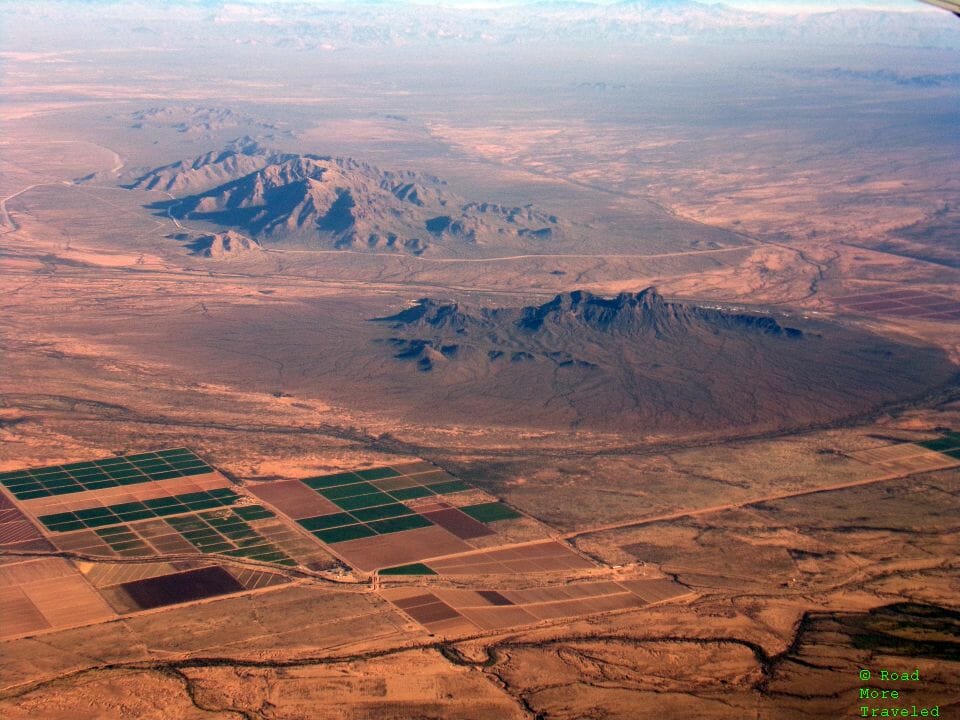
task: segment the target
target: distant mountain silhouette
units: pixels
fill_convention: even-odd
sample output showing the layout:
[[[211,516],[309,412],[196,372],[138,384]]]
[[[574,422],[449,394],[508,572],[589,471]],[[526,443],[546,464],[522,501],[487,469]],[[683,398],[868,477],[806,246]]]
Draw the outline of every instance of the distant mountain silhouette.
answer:
[[[208,135],[218,130],[245,126],[261,130],[277,131],[277,126],[241,112],[225,107],[203,107],[172,105],[153,107],[135,111],[130,116],[132,123],[128,126],[132,129],[155,128],[172,128],[178,132],[193,135]]]

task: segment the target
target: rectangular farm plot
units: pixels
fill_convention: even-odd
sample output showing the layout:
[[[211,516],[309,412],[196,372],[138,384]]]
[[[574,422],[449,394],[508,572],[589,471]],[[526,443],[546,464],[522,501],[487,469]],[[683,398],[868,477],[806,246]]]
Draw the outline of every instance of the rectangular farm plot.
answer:
[[[43,515],[38,518],[47,529],[53,532],[62,532],[88,528],[98,528],[143,519],[181,514],[205,509],[234,505],[241,497],[231,490],[225,488],[202,492],[150,499],[143,502],[124,503],[102,507],[90,507],[73,511]]]
[[[399,473],[403,475],[412,475],[437,470],[436,466],[431,463],[424,461],[411,461],[390,466]]]
[[[852,458],[874,465],[886,472],[908,474],[949,468],[960,465],[960,459],[953,454],[955,445],[960,446],[954,435],[948,434],[936,440],[919,443],[902,443],[849,453]]]
[[[491,550],[432,560],[426,560],[426,564],[439,574],[455,575],[474,574],[506,574],[585,570],[594,567],[592,563],[578,555],[565,546],[554,541],[546,541],[517,547]]]
[[[317,538],[328,544],[341,543],[368,537],[375,536],[375,531],[363,524],[354,524],[346,526],[323,530],[318,530],[313,533]]]
[[[391,504],[355,510],[351,514],[359,520],[366,522],[407,515],[412,515],[413,511],[405,505],[398,503]]]
[[[422,514],[432,522],[447,530],[459,538],[465,540],[495,534],[492,530],[482,523],[457,509],[451,508],[432,512],[426,512]]]
[[[435,492],[424,486],[417,485],[411,487],[398,489],[390,491],[390,494],[397,500],[403,501],[412,500],[425,497],[431,497],[435,496]]]
[[[151,500],[173,496],[216,491],[221,492],[231,487],[230,481],[216,471],[205,475],[146,482],[134,485],[87,491],[75,494],[51,496],[37,499],[22,501],[23,507],[35,517],[63,512],[70,512],[91,507],[103,507],[135,502],[141,503]]]
[[[125,506],[131,503],[143,503],[173,496],[190,495],[197,493],[222,493],[232,489],[232,483],[219,473],[215,472],[206,475],[153,481],[120,487],[86,491],[69,495],[59,495],[30,500],[20,501],[24,509],[35,518],[96,507]],[[144,511],[144,508],[121,507],[121,511],[126,512]],[[131,517],[124,520],[135,520],[141,518]],[[152,517],[156,514],[152,512],[145,517]]]
[[[507,591],[503,591],[503,595],[513,603],[519,605],[529,605],[541,603],[554,603],[568,601],[578,601],[608,595],[622,594],[628,590],[619,583],[612,581],[588,581],[563,585]]]
[[[18,499],[27,500],[135,484],[214,472],[212,468],[185,447],[157,452],[107,458],[95,461],[81,462],[0,473],[0,483]]]
[[[483,600],[488,603],[495,606],[506,606],[515,604],[501,593],[497,591],[488,590],[486,591],[477,591],[477,595]]]
[[[315,490],[330,488],[357,483],[363,480],[360,476],[352,472],[344,472],[334,474],[308,478],[299,481]]]
[[[394,533],[426,527],[432,524],[429,520],[415,513],[402,504],[395,503],[354,510],[349,513],[338,513],[312,518],[305,518],[298,521],[300,525],[324,542],[330,544],[367,537]]]
[[[376,468],[355,471],[356,474],[366,480],[376,480],[380,479],[400,476],[402,473],[390,467],[382,467]]]
[[[362,481],[329,488],[323,488],[316,490],[320,495],[335,502],[336,500],[346,498],[380,492],[377,487],[368,482]]]
[[[239,591],[234,583],[224,577],[218,567],[212,577],[209,573],[191,574],[195,569],[208,570],[212,568],[191,568],[181,563],[152,563],[120,564],[105,562],[80,566],[87,581],[92,584],[117,613],[126,614],[182,602],[209,598]],[[239,584],[241,590],[257,590],[287,583],[289,579],[277,573],[251,568],[222,568],[225,572]]]
[[[0,628],[0,637],[12,637],[50,628],[50,624],[26,594],[18,587],[0,587],[0,617],[4,618]]]
[[[203,553],[217,553],[235,557],[240,557],[283,565],[295,565],[296,561],[289,557],[254,529],[241,514],[240,510],[250,510],[250,506],[233,509],[201,513],[191,516],[170,518],[167,522],[186,540]]]
[[[231,496],[222,493],[218,503],[190,500],[181,503],[175,498],[160,499],[152,505],[154,512],[149,514],[150,519],[140,520],[138,513],[133,521],[121,522],[122,513],[115,508],[95,508],[47,518],[48,526],[59,533],[52,538],[61,549],[92,556],[148,556],[174,554],[215,553],[284,565],[295,565],[296,561],[274,543],[259,533],[250,523],[275,518],[274,513],[260,506],[240,506],[224,507],[221,502],[232,502],[240,497],[231,492]],[[286,530],[286,540],[300,541],[292,531]],[[190,508],[211,506],[215,508],[192,513]],[[72,529],[78,525],[84,529],[71,532],[59,532],[61,528]],[[318,552],[307,552],[313,561]]]
[[[388,587],[381,592],[383,596],[408,615],[431,630],[434,614],[441,612],[437,604],[441,603],[470,621],[473,625],[484,630],[500,630],[559,618],[580,617],[601,613],[639,608],[651,603],[689,594],[689,590],[668,579],[637,579],[624,581],[591,581],[560,585],[516,590],[472,590],[445,588],[432,589],[429,593],[414,587]]]
[[[239,581],[222,568],[212,567],[124,583],[118,587],[134,602],[138,609],[144,610],[214,597],[243,591],[245,589]]]
[[[164,520],[155,519],[136,522],[130,526],[142,538],[161,555],[170,554],[195,554],[200,552],[196,547],[181,536],[179,532]]]
[[[426,518],[419,515],[408,515],[406,516],[398,517],[369,522],[369,527],[379,534],[388,534],[429,527],[433,524]]]
[[[341,512],[324,515],[316,517],[302,518],[297,521],[302,527],[311,532],[340,527],[348,525],[357,524],[357,519],[350,514]]]
[[[901,309],[907,306],[897,301],[889,300],[881,300],[868,302],[849,304],[846,307],[859,311],[880,311],[894,309]]]
[[[459,617],[459,613],[449,606],[441,602],[436,602],[407,609],[406,612],[415,620],[421,624],[427,626],[431,623],[447,620]]]
[[[668,579],[640,579],[634,580],[622,581],[618,583],[648,603],[654,603],[691,594],[692,591],[680,584]]]
[[[96,531],[97,535],[113,550],[121,555],[136,556],[152,556],[156,552],[134,533],[125,527],[120,526]]]
[[[388,494],[377,491],[376,492],[337,499],[332,501],[341,509],[349,511],[393,503],[397,500]]]
[[[253,492],[282,510],[285,502],[289,516],[345,562],[361,570],[399,567],[420,563],[432,568],[429,558],[452,554],[465,554],[477,549],[467,541],[496,535],[496,531],[484,523],[523,518],[521,514],[502,503],[485,501],[489,496],[430,464],[418,462],[343,472],[279,483],[263,483],[253,488]],[[524,560],[508,571],[541,571],[570,567],[570,560],[551,557],[534,561]],[[503,572],[504,566],[492,559],[488,564]]]
[[[880,467],[891,472],[901,474],[910,474],[956,467],[960,464],[955,451],[912,457],[898,462],[885,463]]]
[[[314,570],[330,569],[334,564],[334,558],[326,549],[312,537],[306,536],[296,530],[287,523],[277,518],[266,520],[258,520],[253,525],[258,534],[283,553],[294,560],[299,564]]]
[[[80,571],[95,588],[100,589],[129,582],[181,572],[173,564],[160,562],[154,563],[121,563],[100,562],[80,565]]]
[[[483,630],[494,630],[537,623],[538,618],[531,614],[521,607],[492,607],[463,608],[462,614]]]
[[[334,512],[338,509],[334,504],[299,481],[294,480],[265,483],[250,486],[248,489],[252,494],[276,508],[289,517],[296,520]]]
[[[913,298],[923,294],[922,292],[914,290],[881,290],[871,292],[867,291],[835,298],[833,299],[838,302],[857,301],[857,299],[902,299]]]
[[[349,564],[364,571],[372,571],[379,568],[397,566],[422,561],[426,558],[442,555],[467,552],[473,549],[466,543],[442,528],[432,525],[432,526],[338,542],[332,549]],[[428,560],[426,565],[433,566]]]
[[[481,522],[491,522],[499,520],[514,519],[522,517],[522,515],[508,506],[498,502],[463,507],[460,510],[475,519]]]
[[[646,603],[635,595],[629,592],[623,592],[615,594],[604,595],[582,600],[561,601],[524,606],[527,612],[542,620],[579,616],[642,607]]]
[[[370,481],[370,484],[383,491],[391,493],[397,490],[406,489],[413,487],[423,487],[416,479],[403,476]]]
[[[917,455],[925,454],[928,450],[922,447],[918,444],[905,442],[850,453],[851,457],[870,463],[878,463],[888,461],[895,461],[910,457]]]
[[[858,312],[873,313],[898,317],[913,317],[921,319],[944,320],[960,319],[960,302],[947,296],[917,291],[906,290],[896,291],[866,292],[834,298],[834,303]]]
[[[87,556],[106,557],[113,557],[117,555],[103,539],[94,531],[85,529],[80,531],[60,533],[52,540],[58,550]]]
[[[438,500],[435,498],[427,498],[420,500],[407,501],[406,506],[412,510],[420,514],[426,514],[448,509],[452,507],[449,503]]]
[[[472,486],[426,463],[416,462],[408,465],[417,471],[428,470],[415,475],[404,474],[394,467],[382,467],[304,479],[299,481],[342,509],[353,510],[401,501],[473,490]],[[303,513],[301,517],[309,516]],[[408,467],[404,465],[397,468]],[[313,515],[323,514],[318,512]]]
[[[25,585],[32,583],[66,577],[76,574],[73,565],[61,558],[10,558],[11,561],[0,565],[0,587],[9,587]]]
[[[388,599],[399,609],[408,616],[431,632],[445,634],[452,632],[460,634],[467,632],[475,632],[477,627],[455,609],[432,593],[399,590],[387,594]]]
[[[428,472],[411,475],[409,477],[422,485],[428,485],[460,479],[445,471],[434,468]]]
[[[434,493],[437,494],[448,494],[472,490],[473,488],[466,483],[460,480],[450,480],[428,485],[426,487]]]
[[[0,548],[15,549],[20,546],[42,540],[42,535],[36,527],[18,507],[4,493],[0,491]]]
[[[439,600],[436,596],[428,592],[419,592],[412,589],[408,592],[401,591],[392,593],[385,593],[398,608],[405,610],[415,607],[436,602]]]
[[[422,563],[412,563],[412,564],[397,566],[390,568],[385,568],[379,572],[380,575],[409,576],[436,575],[436,573],[426,565]]]
[[[113,611],[70,562],[61,558],[39,558],[0,564],[0,636],[9,637],[51,628],[71,627],[116,616]]]
[[[259,505],[240,505],[232,507],[232,512],[237,516],[248,521],[265,519],[275,517],[274,513]]]
[[[14,494],[25,473],[54,488],[74,482],[86,485],[78,492],[53,494],[22,500],[25,510],[38,520],[33,541],[52,547],[39,530],[45,529],[56,548],[82,556],[105,558],[209,554],[217,553],[267,563],[295,566],[300,559],[315,570],[332,566],[333,559],[322,545],[275,517],[275,513],[264,506],[244,504],[244,497],[231,487],[231,482],[187,449],[174,449],[2,474],[4,479],[14,485],[14,490],[0,491],[0,540],[5,538],[3,520],[20,513],[11,499],[6,501],[12,513],[3,513],[7,492]],[[296,509],[314,515],[340,510],[337,506],[299,481],[254,488],[296,515]],[[29,515],[9,525],[11,539],[19,539],[29,527]],[[114,482],[104,487],[94,487],[103,474],[122,481],[122,476],[138,477],[135,483]],[[364,481],[354,475],[341,479],[356,484]],[[269,539],[256,530],[261,526],[270,533]]]
[[[68,577],[31,584],[24,588],[28,595],[40,611],[53,627],[67,627],[109,618],[116,615],[104,600],[78,573]]]
[[[33,543],[37,541],[42,540],[42,536],[34,525],[27,519],[21,516],[19,519],[8,519],[0,522],[0,547],[7,549],[14,549],[21,548],[25,545]]]
[[[937,439],[928,441],[924,441],[916,443],[920,447],[937,452],[947,452],[960,449],[960,435],[952,433]]]

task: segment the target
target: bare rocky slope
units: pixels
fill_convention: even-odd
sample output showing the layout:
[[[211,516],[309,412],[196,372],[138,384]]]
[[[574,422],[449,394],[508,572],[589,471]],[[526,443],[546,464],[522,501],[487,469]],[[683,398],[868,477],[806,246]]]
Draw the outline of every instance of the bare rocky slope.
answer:
[[[499,406],[501,419],[533,422],[562,419],[575,426],[637,428],[653,434],[680,431],[707,431],[724,428],[783,428],[855,415],[951,381],[956,368],[938,350],[906,345],[836,325],[804,321],[791,328],[769,316],[725,312],[666,300],[652,288],[605,299],[580,290],[563,294],[540,306],[470,309],[426,299],[396,314],[375,320],[388,331],[376,341],[392,361],[380,379],[392,393],[403,387],[411,398],[432,398],[433,413],[490,417]]]
[[[404,252],[420,256],[438,247],[487,245],[503,249],[536,250],[563,235],[565,222],[530,205],[510,207],[492,203],[469,202],[450,192],[441,180],[416,173],[384,171],[354,159],[284,153],[268,150],[246,137],[221,150],[154,169],[130,180],[124,187],[167,192],[174,198],[154,203],[149,207],[179,220],[194,220],[245,233],[264,244],[283,243],[313,248]]]

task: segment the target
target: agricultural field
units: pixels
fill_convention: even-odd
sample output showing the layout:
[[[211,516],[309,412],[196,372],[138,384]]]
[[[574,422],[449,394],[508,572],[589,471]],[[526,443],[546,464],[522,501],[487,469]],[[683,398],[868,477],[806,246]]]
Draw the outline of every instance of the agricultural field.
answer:
[[[558,586],[507,591],[488,590],[436,589],[428,593],[419,588],[404,587],[388,588],[381,593],[400,610],[432,633],[449,637],[458,634],[474,634],[479,631],[506,630],[515,626],[534,625],[541,621],[584,616],[619,610],[637,609],[654,602],[690,595],[688,589],[668,579],[652,580],[635,579],[624,581],[578,582]],[[478,575],[488,571],[477,568]]]
[[[960,466],[960,433],[949,432],[939,437],[914,443],[899,443],[878,448],[851,452],[850,457],[892,473],[905,474],[944,469]]]
[[[270,498],[277,508],[287,507],[297,524],[319,540],[348,565],[363,571],[390,570],[393,565],[406,565],[428,559],[471,554],[479,548],[471,542],[484,537],[483,547],[487,547],[504,523],[524,518],[521,513],[489,497],[483,502],[474,502],[477,489],[425,463],[420,463],[367,469],[274,484],[250,485],[250,492],[263,498]],[[312,489],[316,497],[304,497],[306,488]],[[540,527],[540,537],[547,538],[547,529]]]
[[[2,549],[58,552],[58,557],[13,556],[4,561],[4,636],[87,624],[123,614],[253,590],[289,581],[284,576],[252,568],[225,568],[200,564],[190,558],[213,554],[288,567],[298,563],[285,550],[291,551],[304,566],[330,566],[330,555],[276,519],[274,513],[233,491],[229,481],[187,449],[176,449],[4,473],[0,482],[13,497],[5,496],[4,523],[10,534],[4,537]],[[125,564],[103,562],[112,559],[140,562]],[[169,561],[152,563],[145,560],[161,557]]]
[[[941,320],[950,321],[960,319],[960,303],[948,296],[910,290],[864,293],[831,298],[834,302],[846,309],[861,313],[876,314],[905,318],[915,318],[923,320]]]
[[[956,487],[950,475],[958,436],[952,432],[928,433],[894,430],[900,440],[847,431],[765,446],[810,465],[831,462],[844,489],[771,473],[739,488],[746,500],[739,506],[711,507],[706,496],[671,519],[637,518],[614,527],[585,527],[564,533],[537,519],[550,504],[549,494],[507,493],[508,503],[498,497],[496,474],[487,479],[488,492],[429,462],[401,456],[328,472],[234,482],[196,452],[182,448],[41,468],[7,471],[4,479],[22,492],[37,493],[34,478],[151,462],[167,457],[189,458],[188,474],[121,484],[122,476],[94,479],[108,486],[19,499],[4,485],[5,523],[28,527],[2,549],[30,551],[4,557],[5,675],[22,684],[77,666],[76,651],[104,643],[103,623],[117,624],[109,655],[121,667],[134,661],[167,668],[171,656],[184,663],[215,648],[238,657],[277,658],[306,670],[314,662],[372,648],[394,648],[398,659],[440,644],[469,667],[481,648],[502,646],[505,652],[486,672],[508,677],[516,662],[535,662],[534,645],[511,645],[502,638],[519,634],[562,645],[568,659],[590,645],[575,644],[568,633],[613,633],[638,668],[648,661],[622,635],[645,618],[667,636],[678,631],[667,617],[716,612],[714,596],[737,589],[750,593],[841,593],[853,581],[869,592],[890,592],[892,579],[860,577],[856,568],[866,560],[882,568],[890,564],[874,525],[895,533],[915,532],[901,510],[905,502],[934,523],[899,552],[896,565],[927,578],[925,592],[910,591],[918,602],[941,603],[950,591],[926,553],[948,554],[953,533],[948,515],[937,507]],[[784,639],[791,610],[744,620],[744,636],[775,646]],[[743,459],[760,449],[738,444],[714,453],[713,476],[728,483],[723,453]],[[183,667],[189,686],[217,696],[229,687],[204,685],[215,670]],[[37,642],[59,649],[42,672],[28,660]],[[672,467],[693,467],[705,457],[684,449],[665,455]],[[932,473],[904,462],[936,454],[943,466]],[[546,709],[568,697],[559,690],[529,696]],[[718,648],[711,667],[751,664]],[[689,648],[664,641],[669,654],[690,658]],[[146,657],[130,638],[155,638]],[[617,698],[598,694],[594,700],[613,712]],[[622,466],[597,464],[610,482]],[[352,708],[373,707],[356,688]],[[66,692],[66,707],[81,707],[86,700]],[[843,527],[844,518],[860,515],[857,527]],[[13,709],[32,707],[29,692]],[[128,676],[117,674],[113,687],[121,687]],[[160,627],[165,640],[154,645]],[[755,617],[747,603],[744,618]]]
[[[960,174],[960,25],[950,13],[915,0],[635,1],[388,2],[175,0],[153,3],[31,1],[5,4],[0,46],[0,716],[5,720],[564,720],[831,720],[862,715],[862,670],[917,669],[917,684],[870,683],[948,718],[960,715]]]
[[[352,573],[359,580],[379,571],[386,582],[421,576],[453,577],[514,576],[572,577],[597,573],[599,566],[555,538],[548,527],[425,461],[413,461],[304,478],[236,485],[187,448],[174,449],[4,473],[0,480],[10,495],[6,517],[11,525],[10,549],[43,539],[61,557],[15,559],[5,564],[7,636],[15,637],[41,630],[85,625],[108,618],[280,586],[298,579],[281,571]],[[552,592],[504,596],[491,589],[448,604],[428,593],[413,597],[430,600],[412,605],[404,587],[386,587],[381,596],[433,635],[465,635],[557,618],[641,607],[651,597],[626,585],[584,581]],[[56,606],[54,598],[68,598],[70,605]]]

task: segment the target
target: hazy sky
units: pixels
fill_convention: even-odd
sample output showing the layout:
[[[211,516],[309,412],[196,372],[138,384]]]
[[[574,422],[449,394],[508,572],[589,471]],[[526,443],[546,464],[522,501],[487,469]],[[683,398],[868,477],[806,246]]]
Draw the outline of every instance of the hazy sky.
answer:
[[[883,9],[912,10],[928,7],[916,0],[777,0],[773,2],[766,0],[729,0],[725,4],[733,6],[759,10],[790,9],[838,9],[856,7],[865,7]]]
[[[928,7],[916,0],[724,0],[697,0],[705,4],[723,4],[735,7],[772,11],[818,9],[835,9],[863,7],[882,9],[913,10]],[[401,5],[408,4],[464,8],[491,8],[498,7],[576,4],[601,5],[624,4],[624,0],[559,0],[362,0],[357,4],[372,5]],[[277,2],[325,5],[338,5],[349,4],[338,0],[254,0],[232,0],[236,4],[272,4]],[[637,4],[663,5],[680,4],[684,0],[639,0]]]

